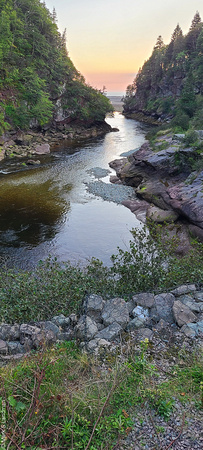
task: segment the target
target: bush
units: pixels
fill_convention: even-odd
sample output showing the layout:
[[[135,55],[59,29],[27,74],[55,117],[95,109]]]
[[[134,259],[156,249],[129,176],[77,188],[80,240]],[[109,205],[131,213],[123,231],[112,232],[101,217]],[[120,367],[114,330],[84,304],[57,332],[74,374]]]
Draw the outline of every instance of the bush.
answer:
[[[196,243],[193,250],[181,259],[174,256],[173,252],[178,244],[174,241],[162,243],[162,227],[152,228],[150,234],[145,230],[132,230],[134,241],[129,242],[129,251],[118,250],[118,254],[112,256],[112,268],[105,267],[102,262],[94,258],[83,271],[79,266],[74,267],[69,263],[60,264],[55,260],[49,259],[42,263],[32,272],[18,272],[1,267],[0,274],[0,319],[9,323],[48,319],[59,313],[68,315],[79,310],[84,297],[88,293],[93,293],[101,295],[106,299],[116,296],[122,296],[126,299],[133,294],[143,291],[158,291],[172,288],[182,283],[199,282],[203,279],[203,245]]]

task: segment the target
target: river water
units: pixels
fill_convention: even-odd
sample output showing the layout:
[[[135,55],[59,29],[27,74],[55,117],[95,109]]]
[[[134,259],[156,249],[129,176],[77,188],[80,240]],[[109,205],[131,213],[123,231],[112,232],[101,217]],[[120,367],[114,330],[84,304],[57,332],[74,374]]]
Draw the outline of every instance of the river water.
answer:
[[[34,267],[39,260],[43,260],[49,256],[56,256],[58,260],[85,263],[92,257],[100,258],[107,266],[110,264],[110,256],[117,251],[117,246],[126,249],[131,238],[130,229],[142,226],[133,214],[125,207],[112,202],[106,201],[89,193],[87,189],[87,183],[96,180],[90,169],[97,167],[109,169],[108,163],[112,160],[119,158],[122,153],[139,147],[145,140],[146,126],[133,120],[127,119],[119,113],[114,113],[114,116],[106,119],[112,127],[117,127],[119,132],[106,133],[105,137],[93,139],[87,142],[67,147],[63,144],[57,151],[42,157],[40,166],[34,166],[28,169],[20,162],[17,167],[15,161],[3,163],[0,168],[0,264],[5,262],[10,266],[15,266],[19,268],[27,268]],[[109,175],[101,180],[109,184]],[[110,169],[112,175],[114,171]]]

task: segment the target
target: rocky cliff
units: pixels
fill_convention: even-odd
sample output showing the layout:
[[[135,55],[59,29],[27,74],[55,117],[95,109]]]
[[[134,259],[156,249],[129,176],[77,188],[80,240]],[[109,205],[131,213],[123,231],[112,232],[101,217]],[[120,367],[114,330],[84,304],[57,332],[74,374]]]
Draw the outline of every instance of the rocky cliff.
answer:
[[[186,222],[189,230],[203,241],[203,181],[202,156],[198,154],[195,148],[184,145],[184,135],[174,135],[171,131],[167,134],[163,135],[156,140],[155,148],[148,142],[142,145],[140,149],[126,158],[112,161],[109,166],[115,169],[119,180],[123,183],[134,187],[137,195],[137,199],[124,202],[125,206],[129,207],[138,217],[142,219],[146,217],[155,222],[160,223]],[[180,234],[180,241],[184,244],[184,235]],[[184,253],[184,245],[179,250]],[[164,143],[164,150],[160,150]],[[199,169],[194,171],[195,166]]]

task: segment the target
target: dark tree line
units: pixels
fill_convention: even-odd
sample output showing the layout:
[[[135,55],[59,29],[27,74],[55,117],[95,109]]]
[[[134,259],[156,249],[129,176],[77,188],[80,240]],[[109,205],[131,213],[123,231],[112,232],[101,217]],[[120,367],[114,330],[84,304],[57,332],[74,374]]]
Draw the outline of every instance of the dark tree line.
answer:
[[[190,121],[193,120],[194,126],[199,127],[203,126],[202,120],[203,112],[203,24],[198,11],[193,19],[188,33],[184,36],[179,23],[172,34],[170,43],[165,45],[161,36],[159,36],[153,50],[151,57],[147,60],[139,71],[132,84],[127,87],[126,95],[124,101],[124,113],[140,112],[164,119],[173,118],[173,122],[179,126],[187,128]]]
[[[56,12],[50,13],[45,4],[39,0],[0,0],[0,133],[10,126],[25,129],[29,127],[31,122],[36,122],[40,127],[53,120],[57,98],[61,98],[61,103],[66,115],[73,119],[77,118],[82,121],[103,121],[106,113],[112,108],[107,98],[102,95],[100,91],[95,90],[86,84],[82,75],[77,71],[68,55],[66,47],[66,29],[62,35],[58,32]]]

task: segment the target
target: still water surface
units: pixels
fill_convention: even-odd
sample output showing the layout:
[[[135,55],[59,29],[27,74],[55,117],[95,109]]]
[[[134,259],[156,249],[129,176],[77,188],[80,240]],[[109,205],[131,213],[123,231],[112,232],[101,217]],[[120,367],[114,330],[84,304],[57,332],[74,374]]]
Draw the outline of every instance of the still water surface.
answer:
[[[98,167],[109,169],[108,163],[112,160],[119,157],[124,152],[138,148],[145,141],[146,126],[135,121],[124,118],[121,114],[115,112],[114,116],[106,119],[111,126],[119,128],[119,132],[112,132],[103,137],[70,147],[62,145],[59,150],[41,158],[41,165],[30,169],[23,168],[21,161],[21,169],[16,171],[16,162],[5,162],[0,168],[0,260],[1,264],[6,258],[9,266],[15,265],[21,268],[28,268],[36,265],[40,259],[44,259],[49,255],[55,256],[61,261],[80,262],[84,263],[93,256],[100,259],[106,264],[110,265],[110,256],[117,251],[117,246],[128,249],[128,243],[131,237],[130,230],[135,227],[141,227],[140,223],[128,209],[121,205],[106,201],[87,192],[86,183],[95,180],[94,176],[88,172],[91,168]],[[109,175],[102,179],[109,184]],[[115,172],[110,168],[111,174]]]

